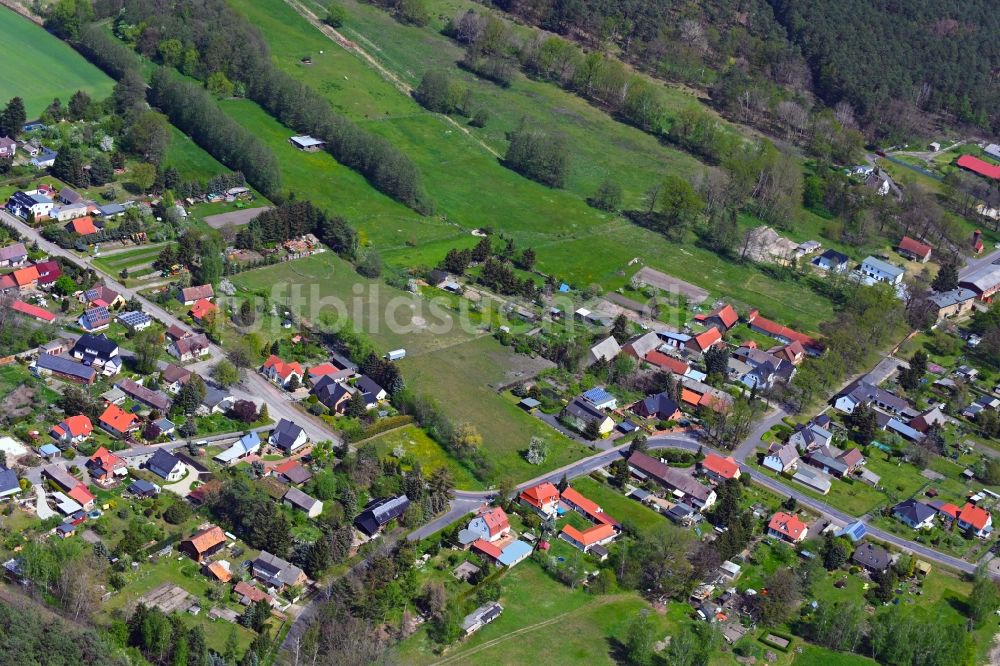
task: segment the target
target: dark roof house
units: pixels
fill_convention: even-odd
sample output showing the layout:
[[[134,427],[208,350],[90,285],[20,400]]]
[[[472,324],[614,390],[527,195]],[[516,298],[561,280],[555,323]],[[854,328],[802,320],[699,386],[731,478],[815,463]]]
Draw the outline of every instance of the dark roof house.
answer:
[[[362,512],[355,518],[354,523],[362,532],[370,537],[378,533],[384,526],[404,513],[411,502],[405,494],[395,497],[383,498],[373,500],[367,504]]]
[[[852,556],[852,561],[861,566],[873,572],[883,572],[888,568],[891,562],[890,554],[884,549],[867,541],[857,548]]]

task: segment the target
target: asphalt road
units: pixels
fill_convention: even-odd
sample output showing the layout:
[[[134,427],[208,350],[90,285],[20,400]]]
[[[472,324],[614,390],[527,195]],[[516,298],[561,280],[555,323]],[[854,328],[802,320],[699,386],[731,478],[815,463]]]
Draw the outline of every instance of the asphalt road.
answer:
[[[964,267],[959,270],[959,278],[964,279],[970,273],[983,265],[1000,261],[1000,248],[979,257],[969,258]]]
[[[866,518],[852,516],[762,473],[749,467],[745,461],[756,454],[757,446],[761,443],[760,436],[787,414],[778,408],[760,421],[748,437],[731,453],[718,450],[690,435],[652,438],[648,441],[650,449],[667,448],[695,451],[700,447],[724,455],[733,455],[740,465],[742,472],[750,475],[754,482],[782,497],[794,497],[797,502],[840,526]],[[890,544],[899,549],[914,554],[927,561],[966,573],[974,573],[976,565],[898,536],[866,523],[867,532],[875,539]],[[407,538],[411,540],[422,539],[462,519],[484,502],[490,501],[495,495],[495,491],[456,491],[451,511],[410,533]],[[517,486],[518,491],[545,481],[557,483],[565,476],[569,479],[587,475],[621,458],[628,447],[626,443],[527,481]]]
[[[233,389],[234,397],[256,401],[263,400],[267,403],[270,417],[276,422],[282,418],[296,422],[304,429],[314,443],[328,439],[340,444],[341,437],[323,421],[302,410],[280,389],[255,372],[248,372],[240,385]],[[175,325],[187,331],[197,332],[189,325],[162,307],[121,284],[116,279],[93,264],[90,257],[81,257],[44,239],[38,231],[5,211],[0,210],[0,219],[13,227],[27,239],[38,243],[39,247],[51,256],[57,256],[80,267],[92,270],[102,278],[108,287],[122,294],[127,300],[133,297],[138,299],[147,313],[167,325]],[[207,371],[209,365],[225,357],[225,353],[218,345],[212,344],[210,348],[210,359],[194,365]]]

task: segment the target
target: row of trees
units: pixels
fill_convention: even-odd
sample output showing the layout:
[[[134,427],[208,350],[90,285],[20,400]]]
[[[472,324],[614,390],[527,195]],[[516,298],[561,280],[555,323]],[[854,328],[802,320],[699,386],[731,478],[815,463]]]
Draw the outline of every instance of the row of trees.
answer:
[[[243,92],[286,126],[325,141],[325,147],[338,161],[362,174],[379,190],[421,212],[430,212],[432,207],[423,190],[419,173],[411,160],[382,137],[366,131],[332,110],[328,101],[315,91],[277,68],[272,61],[266,42],[254,26],[220,0],[213,0],[192,5],[175,0],[166,4],[145,0],[136,0],[127,4],[122,15],[127,24],[135,27],[135,49],[170,66],[179,66],[189,74],[210,83],[221,94]],[[275,190],[258,185],[251,170],[241,166],[233,166],[241,169],[258,188],[269,194]],[[177,41],[180,47],[163,48],[164,42]],[[109,16],[118,11],[108,8],[105,13]],[[224,85],[223,78],[233,83],[231,87]]]
[[[876,352],[899,334],[904,323],[903,305],[898,299],[892,286],[882,283],[871,286],[846,281],[836,296],[843,306],[834,320],[823,326],[825,353],[819,358],[807,359],[800,367],[783,397],[793,407],[805,407],[818,396],[829,395],[839,388],[845,378],[867,364]]]
[[[519,66],[531,75],[556,84],[597,104],[629,123],[645,131],[660,133],[666,118],[666,108],[661,91],[642,76],[630,73],[621,61],[596,52],[587,54],[567,40],[537,32],[526,38],[518,37],[508,23],[492,14],[480,13],[470,9],[452,20],[444,31],[467,46],[467,50],[462,62],[463,66],[502,85],[509,85]]]
[[[165,112],[173,124],[189,135],[222,163],[243,173],[248,181],[267,196],[272,196],[278,193],[280,185],[280,173],[275,156],[262,141],[223,112],[209,94],[199,86],[180,80],[164,69],[158,69],[150,79],[149,102]]]

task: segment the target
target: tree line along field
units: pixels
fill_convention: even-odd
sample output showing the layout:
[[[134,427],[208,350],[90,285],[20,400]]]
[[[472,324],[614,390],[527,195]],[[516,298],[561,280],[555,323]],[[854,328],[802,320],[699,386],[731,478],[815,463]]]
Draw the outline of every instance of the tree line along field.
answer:
[[[4,7],[0,7],[0,43],[2,47],[2,62],[0,66],[0,100],[4,101],[19,95],[24,101],[28,119],[36,118],[55,97],[60,97],[65,103],[76,90],[83,90],[96,99],[102,99],[111,93],[115,82],[64,42],[52,36],[42,28]]]
[[[735,265],[694,244],[682,245],[586,205],[585,200],[605,177],[615,176],[627,187],[626,196],[637,207],[646,188],[670,172],[689,174],[700,168],[697,160],[613,119],[582,100],[553,86],[521,78],[508,90],[480,83],[491,109],[498,109],[495,129],[490,122],[484,135],[471,137],[416,104],[358,58],[340,48],[280,0],[250,3],[239,0],[231,4],[263,30],[277,65],[321,92],[337,109],[371,131],[384,135],[418,164],[438,214],[424,219],[371,190],[363,180],[325,155],[300,153],[286,144],[289,132],[248,101],[223,102],[226,112],[266,141],[278,156],[286,188],[344,215],[394,264],[410,267],[415,255],[423,265],[434,265],[450,247],[464,247],[473,240],[464,231],[487,225],[514,237],[520,246],[537,248],[539,269],[580,286],[595,282],[611,290],[629,281],[624,269],[640,248],[643,262],[756,306],[789,323],[812,329],[833,312],[831,306],[803,285],[775,280],[751,267]],[[574,173],[568,190],[549,189],[507,170],[479,141],[502,148],[504,128],[516,126],[520,115],[536,118],[546,126],[568,134],[574,147]],[[371,40],[393,41],[397,32],[414,31],[415,57],[456,47],[438,33],[400,26],[386,16],[385,36],[370,35]],[[312,65],[299,64],[308,55]]]

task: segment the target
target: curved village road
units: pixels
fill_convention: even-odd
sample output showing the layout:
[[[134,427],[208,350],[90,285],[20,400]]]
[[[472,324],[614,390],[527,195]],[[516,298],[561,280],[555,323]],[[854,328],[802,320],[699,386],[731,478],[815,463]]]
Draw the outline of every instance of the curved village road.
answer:
[[[324,422],[301,409],[280,389],[255,372],[246,372],[240,387],[234,387],[233,394],[239,398],[265,401],[268,405],[269,416],[276,422],[282,418],[295,422],[303,428],[313,442],[330,440],[339,445],[342,438]],[[168,326],[175,325],[187,331],[196,332],[192,327],[162,307],[121,284],[112,276],[93,264],[90,257],[81,257],[44,239],[38,231],[5,211],[0,210],[0,220],[14,228],[25,238],[35,243],[50,256],[57,256],[82,268],[92,270],[101,277],[108,287],[120,293],[127,299],[134,297],[142,303],[145,311]],[[211,360],[218,360],[225,357],[225,351],[213,342],[209,348]]]
[[[722,455],[733,455],[739,464],[742,472],[750,475],[754,482],[783,497],[794,497],[798,503],[816,512],[840,526],[864,519],[843,512],[750,467],[745,462],[754,452],[762,434],[784,415],[780,409],[757,425],[753,433],[731,454],[716,449],[689,435],[660,436],[649,439],[649,449],[668,448],[696,451],[701,447],[706,451],[712,451]],[[916,555],[923,559],[965,573],[974,573],[976,565],[898,536],[866,523],[867,532],[875,539],[892,545],[899,549]],[[459,520],[477,507],[495,496],[495,491],[456,491],[451,510],[447,513],[411,532],[407,538],[411,540],[422,539]],[[518,491],[545,481],[556,483],[565,475],[569,479],[584,476],[621,458],[629,445],[626,443],[535,478],[517,486]]]

